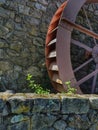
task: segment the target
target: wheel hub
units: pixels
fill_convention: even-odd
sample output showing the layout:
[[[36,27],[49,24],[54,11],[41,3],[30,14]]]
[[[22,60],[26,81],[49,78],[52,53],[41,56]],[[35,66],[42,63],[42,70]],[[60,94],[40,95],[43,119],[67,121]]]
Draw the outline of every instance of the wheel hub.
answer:
[[[98,63],[98,45],[94,46],[94,47],[92,51],[92,55],[93,59],[96,64]]]

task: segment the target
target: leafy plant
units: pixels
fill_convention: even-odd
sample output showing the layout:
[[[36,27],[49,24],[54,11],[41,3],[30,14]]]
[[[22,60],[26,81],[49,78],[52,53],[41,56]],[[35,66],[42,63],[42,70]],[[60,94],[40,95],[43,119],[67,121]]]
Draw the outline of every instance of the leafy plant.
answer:
[[[65,82],[65,83],[67,87],[67,92],[65,93],[70,94],[75,94],[77,90],[77,89],[72,87],[71,85],[71,81],[69,81]]]
[[[28,86],[35,92],[33,93],[40,94],[49,94],[50,92],[50,90],[46,89],[44,90],[40,84],[36,84],[34,80],[32,78],[34,77],[30,74],[28,74],[26,79],[28,82]]]

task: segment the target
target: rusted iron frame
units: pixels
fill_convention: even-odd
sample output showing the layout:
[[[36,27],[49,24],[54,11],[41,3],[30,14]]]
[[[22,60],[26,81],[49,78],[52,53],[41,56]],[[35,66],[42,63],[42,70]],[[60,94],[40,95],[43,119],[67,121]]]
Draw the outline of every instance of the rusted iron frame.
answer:
[[[65,48],[65,52],[66,52],[66,49],[68,46],[67,53],[65,53],[70,55],[68,52],[68,50],[70,51],[70,45],[66,46],[66,44],[63,46],[62,47],[60,47],[60,42],[64,42],[64,40],[63,37],[60,38],[61,35],[63,34],[61,32],[64,32],[63,28],[62,27],[65,27],[63,26],[64,24],[62,24],[62,21],[66,21],[67,25],[69,24],[70,25],[70,27],[67,27],[67,26],[65,28],[66,30],[63,36],[65,36],[66,38],[69,38],[69,41],[67,41],[67,44],[69,43],[70,44],[70,39],[71,37],[69,36],[69,37],[67,37],[68,36],[68,33],[69,33],[69,35],[71,35],[71,32],[73,30],[73,28],[77,29],[78,30],[92,37],[94,37],[94,38],[98,39],[98,35],[95,33],[85,28],[84,28],[79,25],[78,25],[74,23],[76,18],[76,17],[81,7],[83,6],[84,3],[98,3],[98,0],[75,0],[73,1],[73,0],[69,0],[66,2],[65,8],[63,14],[62,14],[61,22],[60,22],[60,26],[55,29],[57,32],[58,33],[57,36],[58,39],[57,39],[57,43],[56,43],[56,51],[57,51],[57,63],[59,68],[60,77],[62,81],[65,81],[64,79],[66,79],[66,78],[64,78],[64,76],[66,77],[67,74],[67,72],[66,72],[66,75],[63,75],[65,73],[65,71],[63,73],[62,66],[64,68],[65,63],[63,63],[62,62],[60,63],[60,61],[63,61],[63,60],[60,60],[60,56],[59,56],[60,53],[62,54],[64,54],[64,48]],[[68,63],[68,66],[70,66],[70,67],[67,68],[67,69],[70,68],[70,70],[69,71],[71,71],[70,76],[67,77],[73,77],[75,75],[73,74],[72,66],[70,66],[71,65],[70,57],[67,58],[67,60],[65,59],[66,57],[64,59],[66,60],[66,63]],[[96,70],[93,72],[92,73],[80,80],[79,82],[81,81],[82,82],[82,81],[85,82],[84,80],[84,78],[88,79],[88,77],[91,77],[92,75],[96,75],[97,74],[97,70]],[[86,45],[82,45],[80,42],[78,46],[84,48],[84,49],[91,51],[91,49],[87,46]],[[52,34],[52,31],[54,31],[54,28],[52,24],[49,25],[52,27],[53,30],[50,31],[50,28],[48,34],[47,34],[47,37],[49,37],[49,35],[51,35]],[[90,61],[89,60],[82,65],[81,65],[80,69],[83,66]],[[73,11],[73,13],[70,11],[71,8],[70,7],[73,7],[74,10],[72,10]],[[62,50],[62,53],[61,53],[61,51],[59,51],[60,53],[59,54],[57,50],[59,50],[59,48],[61,48],[60,50]],[[80,89],[78,89],[79,91],[78,93],[81,93],[81,90]],[[52,20],[52,22],[55,21],[55,16],[54,19]],[[48,61],[46,61],[46,63],[48,67]],[[50,78],[51,78],[51,72],[49,72],[50,73]],[[66,89],[65,83],[64,85],[66,90]],[[67,32],[67,36],[65,36]],[[60,26],[62,26],[61,28]],[[58,34],[60,34],[59,36]],[[48,44],[48,42],[46,42]],[[66,46],[66,48],[64,46]],[[63,58],[61,57],[61,59]],[[68,60],[69,62],[67,62]],[[61,65],[62,63],[63,65]],[[54,86],[56,88],[55,85]],[[65,42],[66,42],[66,39]],[[77,46],[77,43],[76,43]],[[50,41],[52,41],[50,40]],[[70,32],[70,33],[69,32]],[[61,33],[61,34],[60,33]],[[63,40],[62,39],[63,39]],[[63,48],[64,47],[64,48]],[[63,49],[62,48],[63,48]],[[92,60],[92,59],[91,59]],[[61,65],[61,66],[60,66]],[[66,67],[66,66],[65,67]],[[94,83],[94,82],[93,82]],[[95,86],[95,85],[94,85]]]

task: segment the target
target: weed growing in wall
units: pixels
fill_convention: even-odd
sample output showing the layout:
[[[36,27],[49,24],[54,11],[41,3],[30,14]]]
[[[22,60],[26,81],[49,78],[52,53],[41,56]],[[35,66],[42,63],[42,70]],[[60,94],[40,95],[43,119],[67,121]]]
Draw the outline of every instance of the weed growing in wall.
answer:
[[[65,83],[67,87],[67,92],[65,93],[70,94],[76,94],[77,89],[72,87],[71,85],[71,81],[69,81],[65,82]]]
[[[28,74],[26,79],[28,82],[28,84],[29,88],[33,90],[35,92],[33,93],[40,94],[49,94],[50,92],[50,90],[46,89],[44,90],[42,86],[40,84],[36,84],[34,80],[32,78],[34,77],[30,74]]]

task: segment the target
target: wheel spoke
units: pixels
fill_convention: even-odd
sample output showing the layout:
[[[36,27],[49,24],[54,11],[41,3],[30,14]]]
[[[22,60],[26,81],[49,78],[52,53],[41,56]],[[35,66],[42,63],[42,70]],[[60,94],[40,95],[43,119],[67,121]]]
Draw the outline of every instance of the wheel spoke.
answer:
[[[91,93],[93,94],[95,90],[96,82],[97,78],[97,74],[96,74],[93,79],[92,88]],[[98,69],[98,64],[96,64],[96,69]]]
[[[89,79],[97,74],[98,74],[98,69],[97,69],[91,73],[83,78],[77,82],[77,85],[79,85],[85,82]]]
[[[60,24],[60,25],[66,28],[67,28],[67,27],[69,24],[70,29],[74,28],[75,29],[85,34],[86,34],[91,37],[98,39],[98,34],[97,34],[94,32],[88,29],[86,29],[86,28],[81,26],[77,24],[72,22],[65,18],[62,18],[62,20],[68,25],[66,26],[67,25],[64,26],[64,24]]]
[[[82,68],[93,60],[93,58],[90,59],[75,69],[74,72],[76,72]]]
[[[73,44],[85,49],[86,50],[90,52],[92,52],[92,48],[91,48],[84,44],[80,42],[73,39],[71,41]]]

